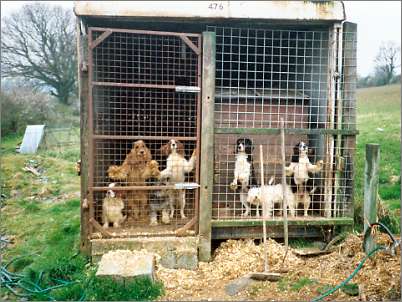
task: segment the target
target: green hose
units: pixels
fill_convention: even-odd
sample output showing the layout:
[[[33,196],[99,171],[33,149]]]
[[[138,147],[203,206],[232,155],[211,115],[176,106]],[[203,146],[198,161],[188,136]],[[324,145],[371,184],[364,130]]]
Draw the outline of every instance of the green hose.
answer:
[[[356,268],[345,280],[335,287],[325,292],[325,293],[318,297],[313,299],[311,302],[315,302],[319,301],[335,292],[337,290],[347,284],[359,271],[363,266],[366,260],[376,253],[377,252],[386,248],[382,246],[378,246],[368,253],[362,260]]]

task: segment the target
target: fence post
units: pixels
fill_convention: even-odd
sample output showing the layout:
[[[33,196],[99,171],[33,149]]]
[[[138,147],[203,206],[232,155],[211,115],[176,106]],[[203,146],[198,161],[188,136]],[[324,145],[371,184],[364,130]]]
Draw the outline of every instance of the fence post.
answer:
[[[212,204],[212,197],[214,173],[214,114],[215,92],[215,65],[216,37],[214,32],[203,32],[203,52],[202,81],[202,119],[203,123],[201,131],[201,151],[200,180],[199,219],[199,233],[200,237],[199,244],[199,261],[209,261],[211,257],[211,226]]]
[[[365,168],[364,179],[364,234],[369,227],[368,223],[372,223],[376,222],[377,216],[377,196],[378,192],[379,170],[380,152],[380,148],[379,144],[366,144],[366,151]],[[372,236],[368,236],[364,243],[364,249],[366,253],[367,253],[373,250],[375,246]]]

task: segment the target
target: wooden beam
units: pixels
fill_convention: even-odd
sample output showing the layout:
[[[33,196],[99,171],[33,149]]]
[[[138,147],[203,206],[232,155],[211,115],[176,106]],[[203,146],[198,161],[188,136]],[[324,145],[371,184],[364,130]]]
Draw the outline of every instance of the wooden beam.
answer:
[[[306,218],[296,219],[288,218],[288,225],[291,226],[308,226],[345,225],[353,225],[353,218],[349,217],[344,217],[340,218],[334,218],[326,219],[328,218],[315,219],[311,219]],[[212,220],[211,223],[212,227],[235,227],[258,226],[262,226],[262,222],[261,219],[237,219],[235,220]],[[283,226],[283,220],[281,219],[266,220],[267,225],[274,226]]]
[[[371,223],[377,222],[377,196],[378,192],[379,172],[380,150],[380,146],[377,144],[367,144],[366,147],[365,174],[364,172],[364,234]],[[370,235],[364,243],[364,249],[366,253],[370,252],[375,248],[375,244],[372,237]]]
[[[78,79],[78,86],[80,102],[80,148],[81,170],[81,174],[80,178],[81,184],[81,197],[80,218],[81,222],[80,227],[80,251],[84,254],[89,256],[91,252],[91,244],[89,238],[90,231],[89,222],[89,209],[87,205],[88,185],[88,109],[87,105],[88,101],[88,91],[89,87],[87,67],[88,45],[88,36],[80,30],[80,20],[77,18],[76,30],[77,28],[77,47]]]
[[[200,238],[199,247],[199,257],[200,261],[209,261],[211,257],[211,225],[212,203],[212,197],[214,173],[214,112],[215,90],[215,67],[216,45],[216,37],[214,32],[203,32],[203,39],[202,92],[202,120],[203,124],[201,132],[201,159],[200,182],[200,192],[199,211],[200,215],[199,224],[199,234]]]

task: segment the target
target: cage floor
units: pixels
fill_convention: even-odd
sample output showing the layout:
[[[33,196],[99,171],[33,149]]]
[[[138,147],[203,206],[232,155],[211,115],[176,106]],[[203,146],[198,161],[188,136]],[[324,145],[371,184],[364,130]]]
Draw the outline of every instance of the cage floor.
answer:
[[[151,226],[148,224],[144,224],[133,226],[125,226],[117,228],[110,227],[106,230],[110,233],[115,237],[123,237],[146,236],[152,236],[159,235],[157,236],[166,235],[174,235],[176,230],[183,226],[192,219],[190,218],[181,219],[179,218],[175,218],[174,224],[163,224],[159,222],[157,226]],[[100,232],[95,232],[92,237],[96,238],[100,236]],[[186,232],[189,234],[195,233],[191,230]]]

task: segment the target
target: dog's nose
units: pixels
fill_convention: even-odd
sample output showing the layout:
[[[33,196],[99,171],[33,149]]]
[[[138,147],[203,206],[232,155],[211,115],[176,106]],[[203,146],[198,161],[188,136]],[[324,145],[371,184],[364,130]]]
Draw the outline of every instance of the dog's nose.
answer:
[[[144,154],[145,153],[144,150],[140,150],[140,154]]]

